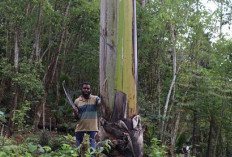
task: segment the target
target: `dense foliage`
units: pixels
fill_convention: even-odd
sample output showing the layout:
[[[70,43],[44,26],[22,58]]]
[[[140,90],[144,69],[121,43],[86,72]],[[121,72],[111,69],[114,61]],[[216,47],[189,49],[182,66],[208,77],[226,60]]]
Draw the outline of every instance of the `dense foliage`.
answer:
[[[42,132],[35,134],[28,132],[27,131],[27,135],[21,133],[21,137],[15,136],[15,137],[11,139],[7,139],[3,137],[0,137],[0,147],[1,145],[0,152],[0,157],[17,156],[33,157],[38,156],[44,157],[63,156],[69,156],[76,157],[80,155],[81,153],[81,149],[83,149],[84,145],[88,144],[90,144],[85,141],[78,147],[75,146],[75,138],[69,134],[67,135],[60,135],[54,132],[52,132],[42,131]],[[109,152],[110,148],[111,148],[109,144],[111,142],[107,140],[99,143],[97,149],[94,149],[90,147],[86,149],[85,156],[88,157],[92,156],[94,153],[98,156],[103,156],[102,152],[105,151],[105,152]]]
[[[217,7],[215,11],[208,11],[205,5],[197,0],[176,0],[174,4],[172,0],[157,0],[153,1],[147,0],[137,0],[138,62],[138,87],[140,112],[145,128],[144,136],[145,152],[148,156],[155,156],[157,152],[164,156],[165,153],[176,154],[181,153],[182,148],[187,140],[190,144],[192,156],[206,156],[211,157],[232,155],[231,124],[232,110],[231,106],[232,80],[232,61],[231,57],[232,41],[223,31],[231,26],[232,4],[230,0],[217,1],[211,0]],[[84,80],[92,83],[93,93],[98,95],[99,73],[99,0],[66,0],[60,1],[52,0],[48,1],[42,0],[5,0],[0,2],[0,114],[1,136],[5,135],[13,129],[19,134],[35,126],[36,112],[43,109],[41,103],[45,100],[45,127],[49,129],[58,129],[58,131],[72,132],[76,122],[73,117],[72,110],[68,105],[61,87],[61,83],[65,79],[74,99],[80,94],[79,87]],[[9,143],[0,149],[0,153],[12,153],[21,152],[29,154],[39,150],[36,144],[36,149],[28,142],[24,145],[14,146],[2,137],[0,138]],[[59,146],[60,151],[54,153],[62,153],[62,151],[75,151],[70,145]],[[37,127],[42,127],[42,116]],[[42,148],[49,151],[50,147]]]

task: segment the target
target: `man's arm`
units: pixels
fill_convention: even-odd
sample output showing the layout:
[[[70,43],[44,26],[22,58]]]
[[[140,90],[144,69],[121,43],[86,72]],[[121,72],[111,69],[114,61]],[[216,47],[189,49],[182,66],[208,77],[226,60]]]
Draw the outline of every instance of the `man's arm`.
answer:
[[[100,105],[101,104],[101,100],[100,97],[97,96],[96,99],[96,105]]]
[[[77,108],[73,108],[73,111],[76,118],[79,119],[79,113]]]
[[[79,112],[77,104],[78,104],[78,100],[77,98],[74,102],[75,107],[73,107],[73,112],[76,119],[79,119]]]

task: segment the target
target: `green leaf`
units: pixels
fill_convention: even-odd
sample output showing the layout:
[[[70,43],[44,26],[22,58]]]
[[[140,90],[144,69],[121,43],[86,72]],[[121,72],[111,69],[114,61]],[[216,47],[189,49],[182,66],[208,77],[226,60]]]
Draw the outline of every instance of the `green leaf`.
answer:
[[[37,150],[37,146],[35,145],[29,145],[28,147],[30,152],[35,152],[33,151]]]
[[[39,149],[38,149],[40,153],[45,153],[45,149],[44,151],[43,147],[39,147]]]

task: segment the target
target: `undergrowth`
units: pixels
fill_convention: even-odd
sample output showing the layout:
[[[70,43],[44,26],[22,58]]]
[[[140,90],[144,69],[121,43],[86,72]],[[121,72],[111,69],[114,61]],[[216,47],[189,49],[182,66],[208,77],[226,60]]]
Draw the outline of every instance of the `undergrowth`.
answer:
[[[65,135],[54,135],[54,133],[46,132],[42,132],[38,134],[30,134],[26,137],[23,140],[19,138],[21,136],[16,136],[9,139],[6,138],[2,136],[0,136],[0,157],[54,157],[67,156],[72,157],[76,157],[80,155],[81,145],[78,147],[75,146],[75,137],[69,134]],[[109,152],[110,148],[110,146],[109,141],[103,141],[105,142],[101,142],[101,147],[96,148],[98,149],[88,148],[86,151],[84,156],[89,157],[95,154],[99,157],[103,157],[103,151],[105,151]]]

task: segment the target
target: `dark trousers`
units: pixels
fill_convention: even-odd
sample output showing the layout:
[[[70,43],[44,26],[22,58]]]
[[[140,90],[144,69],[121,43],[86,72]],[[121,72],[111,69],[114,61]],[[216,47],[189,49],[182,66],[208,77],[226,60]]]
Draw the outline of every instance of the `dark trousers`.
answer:
[[[96,145],[95,136],[97,132],[98,131],[79,131],[81,132],[77,132],[76,135],[76,145],[77,147],[82,143],[83,139],[85,133],[89,135],[90,137],[90,146],[95,149],[96,149]]]

